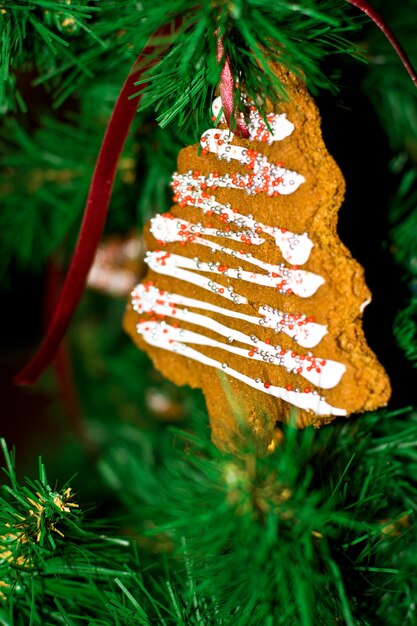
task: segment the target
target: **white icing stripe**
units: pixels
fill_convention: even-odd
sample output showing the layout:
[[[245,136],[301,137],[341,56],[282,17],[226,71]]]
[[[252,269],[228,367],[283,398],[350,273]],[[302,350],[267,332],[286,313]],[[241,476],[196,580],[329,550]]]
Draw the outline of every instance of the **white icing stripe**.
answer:
[[[202,288],[217,294],[228,300],[232,301],[236,304],[246,304],[247,300],[245,297],[235,293],[231,287],[226,288],[222,285],[197,273],[182,269],[172,263],[168,263],[164,257],[165,253],[159,251],[146,254],[145,261],[152,270],[160,274],[167,275],[197,285]],[[186,257],[178,257],[186,260]]]
[[[175,193],[174,200],[178,202],[180,206],[191,206],[202,209],[204,215],[218,214],[226,224],[233,224],[241,230],[250,229],[248,235],[256,246],[258,233],[266,233],[273,237],[285,260],[294,265],[303,265],[308,259],[314,244],[309,238],[307,234],[297,235],[283,228],[273,227],[253,219],[252,215],[244,215],[231,209],[230,205],[224,205],[216,201],[215,196],[202,197],[200,187],[204,180],[207,186],[221,186],[218,178],[195,177],[190,174],[185,175],[173,174],[173,186]]]
[[[252,273],[218,264],[216,269],[206,269],[207,263],[195,260],[194,264],[202,271],[221,271],[224,276],[237,278],[265,286],[276,287],[280,291],[291,292],[301,297],[309,297],[315,293],[320,285],[325,282],[323,278],[313,273],[302,270],[293,270],[285,267],[284,264],[276,265],[261,261],[248,252],[239,252],[197,236],[191,229],[194,225],[183,220],[169,218],[158,214],[156,218],[152,218],[150,231],[156,239],[163,239],[164,243],[180,242],[197,244],[209,247],[213,253],[217,251],[256,266],[268,272],[268,276]],[[276,281],[280,276],[285,281]]]
[[[156,322],[148,321],[137,324],[137,332],[142,335],[147,343],[156,347],[167,350],[197,361],[208,366],[223,370],[227,374],[252,387],[282,400],[304,410],[311,410],[318,415],[327,415],[344,416],[348,413],[343,409],[331,406],[323,398],[313,391],[294,391],[255,380],[228,366],[197,351],[182,343],[183,337],[177,340],[181,331],[163,322]]]
[[[222,343],[204,336],[204,335],[180,328],[170,331],[170,338],[178,341],[216,347],[243,357],[265,362],[286,368],[288,372],[298,374],[315,385],[326,389],[335,387],[339,382],[346,369],[344,365],[330,360],[324,360],[320,357],[311,355],[300,355],[290,350],[285,350],[280,346],[273,346],[260,340],[253,336],[249,336],[242,332],[228,327],[207,316],[179,308],[159,295],[156,299],[153,293],[146,295],[142,292],[141,296],[132,299],[133,307],[138,313],[154,313],[159,316],[170,317],[195,325],[207,328],[223,336],[228,338],[229,344]],[[252,347],[250,351],[230,345],[234,340]]]
[[[266,305],[260,306],[258,312],[263,317],[257,317],[234,311],[210,303],[161,290],[148,283],[137,285],[132,294],[133,307],[138,310],[143,299],[152,300],[153,306],[162,299],[171,305],[175,304],[214,312],[224,316],[245,321],[259,326],[273,329],[275,333],[283,333],[290,337],[299,345],[305,348],[316,347],[327,332],[327,326],[316,323],[305,315],[284,313]]]
[[[283,268],[278,272],[268,275],[250,272],[239,268],[235,269],[222,265],[218,262],[203,262],[196,258],[192,259],[184,256],[160,251],[148,252],[145,261],[154,271],[190,282],[196,282],[194,277],[198,275],[178,268],[184,268],[209,273],[221,273],[225,277],[238,279],[255,284],[276,289],[280,293],[290,295],[294,294],[303,298],[311,297],[324,282],[322,277],[300,270],[290,270]],[[225,292],[219,290],[219,295],[224,296]]]
[[[235,135],[229,130],[209,129],[202,136],[200,142],[204,150],[217,154],[218,158],[228,161],[236,160],[250,168],[251,173],[247,174],[234,173],[227,185],[233,188],[252,187],[259,192],[263,192],[270,196],[275,194],[286,195],[294,193],[305,180],[303,176],[276,163],[272,163],[260,152],[248,149],[243,146],[230,144]]]
[[[285,113],[281,114],[271,113],[266,116],[268,127],[267,126],[257,110],[251,103],[247,97],[243,96],[242,100],[249,108],[249,119],[247,123],[247,127],[249,132],[249,138],[254,141],[262,141],[271,144],[275,141],[280,141],[291,135],[294,130],[294,124],[287,120]],[[220,96],[213,101],[212,108],[213,114],[218,121],[222,123],[227,123],[223,113],[219,116],[222,109],[222,101]]]
[[[228,130],[209,129],[201,137],[202,154],[214,153],[224,161],[236,160],[244,170],[221,175],[214,171],[206,175],[191,170],[184,174],[173,174],[174,201],[181,207],[189,206],[201,210],[207,221],[204,225],[183,220],[169,213],[155,216],[151,224],[151,232],[161,245],[177,242],[182,244],[193,243],[210,248],[212,253],[219,253],[263,269],[263,274],[227,266],[218,262],[209,262],[160,250],[149,252],[145,261],[155,272],[188,282],[210,291],[238,305],[247,303],[247,298],[201,274],[218,273],[223,276],[277,289],[280,293],[308,298],[325,282],[322,277],[297,267],[307,262],[314,244],[305,232],[301,235],[254,220],[252,215],[241,214],[229,204],[220,204],[213,194],[218,188],[238,189],[250,195],[264,194],[268,196],[292,194],[305,180],[303,176],[286,168],[280,163],[271,163],[262,152],[231,143],[235,136]],[[285,389],[260,380],[251,378],[221,362],[208,357],[186,344],[207,346],[242,357],[283,367],[290,373],[324,389],[334,388],[347,369],[343,364],[323,359],[312,354],[301,355],[261,341],[254,335],[247,335],[208,316],[182,307],[202,309],[285,333],[302,347],[317,347],[328,328],[299,313],[285,314],[264,303],[258,308],[259,318],[187,297],[158,290],[149,283],[137,287],[132,294],[135,311],[151,316],[148,321],[141,319],[136,329],[150,345],[181,354],[209,366],[224,370],[229,375],[254,388],[270,394],[302,409],[311,410],[318,415],[347,415],[346,410],[329,405],[316,391],[309,388],[295,389],[290,385]],[[270,114],[266,124],[249,101],[245,101],[250,111],[250,139],[271,144],[290,135],[295,128],[284,115]],[[267,243],[267,236],[272,237],[289,267],[283,263],[272,264],[262,260],[247,251],[249,245],[260,246]],[[162,318],[171,318],[204,328],[228,339],[226,343],[200,333],[166,323]],[[236,250],[212,241],[211,237],[242,241],[242,250]],[[221,228],[213,228],[209,218],[215,215],[225,225]],[[232,345],[235,340],[251,349]]]
[[[275,332],[282,332],[289,336],[301,346],[307,348],[311,348],[317,346],[320,342],[323,336],[327,334],[327,326],[310,321],[306,315],[284,313],[274,308],[267,305],[262,305],[257,312],[264,316],[264,320],[260,319],[259,325],[275,329]]]
[[[360,313],[363,313],[366,308],[371,302],[372,301],[371,297],[369,298],[368,298],[360,305],[359,309]]]
[[[229,230],[222,230],[204,226],[200,223],[196,224],[186,221],[175,216],[171,213],[157,214],[151,219],[151,231],[155,238],[163,243],[167,243],[176,241],[195,242],[199,235],[206,235],[211,237],[224,238],[235,241],[241,242],[250,236],[252,245],[260,245],[264,243],[266,239],[261,238],[255,233],[240,230],[237,232],[232,231],[228,226]],[[212,242],[205,240],[209,244],[212,248]]]

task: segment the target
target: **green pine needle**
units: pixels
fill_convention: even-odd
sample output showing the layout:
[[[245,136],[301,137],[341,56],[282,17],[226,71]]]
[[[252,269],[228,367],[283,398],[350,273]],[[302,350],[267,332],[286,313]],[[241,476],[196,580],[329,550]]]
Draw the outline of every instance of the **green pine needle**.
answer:
[[[76,0],[69,3],[63,0],[3,0],[0,5],[0,35],[2,44],[0,48],[0,94],[0,113],[16,110],[16,104],[21,108],[26,106],[16,82],[12,69],[21,68],[27,72],[34,69],[50,71],[55,63],[60,63],[53,57],[59,57],[70,45],[69,39],[77,37],[80,32],[84,33],[98,45],[104,45],[98,36],[86,25],[100,9],[95,0],[83,2]],[[77,61],[74,53],[70,52],[74,65]],[[18,75],[18,82],[25,80],[23,75]]]
[[[7,285],[8,274],[12,265],[24,271],[39,272],[49,259],[63,249],[71,253],[84,208],[95,161],[108,117],[114,100],[117,96],[117,82],[106,81],[91,87],[83,109],[64,120],[54,119],[50,116],[41,117],[37,130],[31,131],[17,119],[6,119],[0,132],[0,160],[2,208],[0,212],[0,283]],[[134,228],[141,228],[143,224],[155,211],[155,207],[167,211],[170,205],[169,179],[175,165],[179,142],[172,132],[163,131],[141,115],[135,120],[136,136],[134,129],[127,143],[119,165],[107,227],[110,232],[126,232]],[[154,158],[156,149],[161,155],[159,159]]]
[[[150,27],[166,23],[167,18],[181,17],[181,23],[177,30],[170,36],[171,46],[156,65],[148,71],[140,83],[149,83],[143,90],[144,97],[138,110],[154,107],[159,113],[158,122],[164,127],[176,118],[179,125],[191,122],[199,127],[203,120],[203,114],[219,82],[221,67],[216,61],[216,33],[223,38],[225,55],[229,56],[233,75],[241,80],[245,90],[250,96],[258,101],[260,96],[275,101],[284,95],[284,89],[272,70],[271,63],[279,63],[296,74],[304,76],[310,89],[314,92],[323,87],[335,87],[320,68],[320,60],[327,55],[341,52],[359,56],[358,49],[343,37],[358,25],[348,17],[347,3],[307,0],[300,5],[284,0],[266,5],[256,0],[240,0],[227,6],[221,3],[203,2],[199,8],[190,0],[181,0],[167,13],[166,3],[153,2],[151,12],[146,1],[143,6]]]
[[[394,325],[394,334],[398,344],[402,350],[406,359],[415,367],[417,367],[417,297],[414,297],[406,307],[397,314]]]
[[[65,623],[77,626],[89,619],[91,624],[111,624],[117,615],[120,624],[144,624],[143,620],[137,611],[126,616],[124,604],[131,596],[133,588],[139,597],[151,597],[151,593],[143,594],[139,567],[133,556],[129,541],[104,535],[105,524],[87,520],[79,507],[69,485],[59,489],[49,487],[44,466],[40,463],[38,480],[28,480],[21,485],[16,476],[13,459],[7,449],[5,442],[0,440],[6,463],[5,472],[10,484],[3,485],[0,497],[0,623],[18,626],[35,626],[56,625]],[[136,572],[128,568],[129,563],[135,566]]]
[[[389,235],[391,242],[391,250],[395,260],[405,272],[404,279],[410,278],[415,281],[417,273],[417,168],[402,152],[392,163],[392,169],[398,174],[402,175],[396,192],[389,208],[389,218],[391,225]]]
[[[375,623],[375,619],[393,626],[403,621],[412,607],[412,598],[417,589],[410,579],[417,541],[413,518],[416,512],[417,483],[414,470],[417,466],[416,413],[407,409],[401,414],[381,412],[361,417],[351,423],[342,423],[317,431],[310,429],[301,432],[288,427],[283,428],[284,437],[274,454],[259,459],[251,448],[239,452],[239,458],[221,454],[206,439],[176,431],[176,445],[172,453],[160,433],[155,441],[155,461],[151,464],[139,440],[121,439],[110,444],[106,457],[101,463],[103,474],[120,494],[136,524],[144,520],[157,549],[171,543],[178,562],[176,575],[185,577],[185,586],[168,586],[168,593],[180,623],[198,624],[203,615],[206,625],[228,624],[231,617],[236,625],[293,624],[305,626],[341,622],[354,625]],[[196,416],[197,432],[202,430],[203,416]],[[167,459],[161,467],[156,458]]]

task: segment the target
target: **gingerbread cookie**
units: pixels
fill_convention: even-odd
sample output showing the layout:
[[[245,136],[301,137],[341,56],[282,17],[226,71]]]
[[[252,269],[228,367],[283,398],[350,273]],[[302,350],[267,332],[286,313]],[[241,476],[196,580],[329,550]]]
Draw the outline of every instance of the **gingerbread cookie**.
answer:
[[[365,283],[363,270],[339,239],[336,230],[337,212],[343,200],[345,183],[342,174],[327,151],[321,135],[319,113],[303,82],[281,68],[276,68],[289,96],[276,113],[270,106],[266,125],[253,103],[248,102],[250,139],[239,139],[223,123],[203,133],[200,144],[182,149],[172,181],[175,205],[169,213],[154,216],[146,229],[148,275],[134,290],[125,317],[125,328],[140,348],[147,351],[157,368],[175,383],[204,389],[215,443],[227,448],[243,426],[251,429],[263,447],[270,443],[275,422],[294,419],[298,426],[326,424],[338,416],[345,416],[386,405],[391,390],[387,375],[366,343],[360,317],[371,296]],[[221,103],[219,98],[213,104],[213,115],[219,118]]]

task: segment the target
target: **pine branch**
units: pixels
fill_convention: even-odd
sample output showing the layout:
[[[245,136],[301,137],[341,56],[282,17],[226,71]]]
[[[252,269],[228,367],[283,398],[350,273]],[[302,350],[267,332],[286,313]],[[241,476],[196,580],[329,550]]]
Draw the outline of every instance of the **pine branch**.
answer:
[[[314,92],[323,87],[335,87],[320,69],[320,60],[327,55],[337,53],[346,53],[360,56],[357,48],[344,37],[358,28],[358,22],[349,18],[347,3],[310,0],[297,4],[283,0],[273,3],[262,3],[257,0],[240,0],[231,4],[204,2],[198,7],[190,0],[183,0],[170,6],[153,1],[151,10],[144,2],[144,18],[148,28],[152,25],[179,17],[182,23],[171,37],[172,45],[169,51],[154,68],[148,72],[143,82],[150,82],[144,91],[146,95],[139,109],[154,107],[158,114],[158,120],[163,128],[175,119],[180,126],[191,121],[198,126],[202,123],[207,104],[217,86],[222,66],[216,62],[217,37],[223,38],[225,57],[229,56],[233,73],[242,83],[246,92],[258,102],[260,97],[275,101],[284,95],[284,90],[271,68],[271,63],[280,63],[295,74],[305,76],[310,89]]]
[[[39,272],[50,257],[60,252],[66,262],[66,250],[71,251],[79,222],[84,206],[95,160],[109,112],[117,93],[117,81],[94,84],[80,103],[80,111],[58,120],[47,114],[40,119],[38,128],[31,132],[21,120],[6,119],[0,133],[0,159],[2,207],[0,214],[0,245],[2,252],[0,263],[0,282],[7,286],[8,273],[13,263],[21,271]],[[109,232],[126,232],[143,224],[154,212],[156,206],[168,210],[170,204],[169,179],[181,144],[171,131],[163,131],[142,115],[136,115],[135,126],[120,161],[107,227]],[[155,150],[161,155],[155,160]]]
[[[170,614],[169,606],[158,602],[153,595],[155,586],[150,576],[145,577],[128,540],[106,535],[106,523],[87,519],[76,502],[71,488],[67,485],[61,489],[53,488],[48,484],[43,463],[39,463],[39,478],[34,481],[28,480],[22,485],[17,479],[12,458],[4,441],[0,440],[6,463],[5,470],[9,483],[3,486],[0,500],[0,623],[18,626],[39,626],[65,624],[76,626],[87,623],[139,625],[150,624],[149,616],[159,616],[161,625]]]
[[[415,234],[417,230],[417,163],[412,163],[406,153],[402,151],[392,160],[391,168],[400,178],[397,190],[389,205],[389,219],[391,227],[389,234],[393,256],[395,260],[402,268],[405,273],[404,279],[411,279],[410,287],[412,291],[416,280],[417,272],[417,242]],[[414,144],[410,142],[410,147]]]
[[[413,555],[417,547],[417,537],[412,525],[415,513],[417,485],[413,468],[417,460],[415,442],[416,413],[410,411],[400,414],[383,412],[368,415],[351,424],[338,424],[331,429],[298,431],[285,427],[275,442],[276,452],[261,459],[249,448],[237,458],[223,455],[212,447],[205,437],[176,432],[176,444],[171,454],[160,433],[156,440],[154,461],[150,463],[142,441],[122,438],[110,446],[101,468],[139,523],[144,520],[157,550],[171,543],[179,561],[176,571],[185,573],[186,587],[170,589],[170,596],[178,611],[178,619],[194,625],[204,614],[205,624],[228,624],[231,615],[236,625],[293,624],[311,625],[339,621],[354,625],[375,623],[375,619],[390,625],[401,623],[412,609],[412,597],[416,590],[411,574]],[[195,424],[198,432],[206,431],[203,416],[197,414]],[[401,557],[394,545],[401,545]],[[162,467],[155,458],[164,459]]]
[[[398,344],[402,350],[406,359],[416,368],[417,366],[417,299],[415,296],[404,309],[399,312],[395,320],[393,331]]]
[[[1,274],[5,275],[11,262],[17,260],[19,267],[39,270],[43,263],[60,244],[81,213],[86,194],[96,146],[90,140],[88,131],[46,118],[41,129],[35,133],[29,133],[14,120],[8,120],[3,129],[3,144],[6,148],[1,164],[5,173],[3,187],[3,210],[0,216],[2,248],[3,249]]]
[[[417,302],[416,298],[417,276],[417,171],[416,165],[410,167],[410,162],[404,152],[391,162],[393,171],[400,169],[402,176],[396,193],[389,207],[389,216],[392,227],[389,234],[391,243],[390,247],[395,261],[400,265],[404,273],[403,280],[407,281],[411,294],[409,299],[398,312],[393,324],[393,333],[399,347],[408,361],[415,367],[417,363]]]
[[[29,72],[35,69],[41,69],[53,74],[53,66],[57,57],[63,56],[71,59],[73,64],[77,65],[77,60],[68,41],[82,33],[99,45],[104,44],[88,25],[95,12],[99,11],[99,7],[92,5],[91,0],[82,1],[76,0],[70,3],[59,0],[5,0],[1,3],[0,20],[0,30],[2,44],[0,48],[0,113],[18,109],[27,111],[27,105],[17,84],[22,72]]]
[[[358,50],[344,36],[357,31],[359,21],[350,19],[348,4],[342,0],[305,0],[298,4],[283,0],[273,4],[256,0],[239,0],[230,5],[206,0],[199,5],[189,0],[167,2],[160,0],[133,4],[127,0],[84,0],[75,0],[69,4],[61,0],[3,0],[0,18],[3,45],[0,55],[0,74],[3,78],[3,90],[0,94],[0,111],[27,109],[20,85],[28,74],[33,85],[43,84],[53,96],[55,107],[61,106],[75,90],[83,89],[90,82],[122,67],[126,68],[153,32],[162,25],[180,18],[182,24],[173,37],[173,51],[158,70],[150,75],[153,84],[147,89],[149,106],[157,106],[164,89],[168,91],[168,100],[160,110],[161,123],[165,125],[175,118],[182,125],[189,104],[196,106],[198,120],[204,103],[218,83],[219,69],[216,63],[215,31],[224,38],[225,52],[230,56],[235,74],[245,82],[250,95],[261,93],[273,99],[282,96],[282,89],[270,69],[269,64],[274,61],[282,63],[291,70],[305,75],[311,90],[332,84],[319,68],[320,59],[327,55],[340,52],[358,55]]]

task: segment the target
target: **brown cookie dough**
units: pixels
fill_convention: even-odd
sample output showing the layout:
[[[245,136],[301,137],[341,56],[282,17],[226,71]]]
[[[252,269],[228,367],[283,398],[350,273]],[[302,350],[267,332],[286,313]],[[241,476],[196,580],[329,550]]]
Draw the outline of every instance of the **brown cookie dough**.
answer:
[[[138,346],[149,354],[157,368],[174,383],[203,388],[211,421],[213,441],[221,448],[237,446],[240,434],[249,428],[264,448],[271,442],[275,422],[293,420],[299,426],[326,424],[339,415],[368,411],[387,404],[391,390],[387,375],[366,343],[361,322],[362,312],[370,298],[362,269],[339,239],[336,231],[337,213],[343,200],[345,184],[341,173],[322,141],[319,113],[303,82],[281,68],[277,69],[290,97],[280,105],[279,115],[270,108],[268,130],[252,104],[250,108],[251,140],[233,137],[224,124],[203,134],[201,145],[190,146],[179,152],[178,172],[173,175],[174,206],[169,214],[155,217],[146,230],[149,270],[144,282],[135,289],[124,320],[125,328]]]

